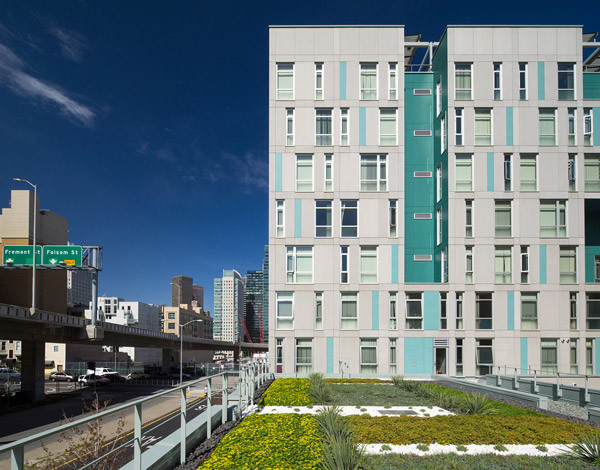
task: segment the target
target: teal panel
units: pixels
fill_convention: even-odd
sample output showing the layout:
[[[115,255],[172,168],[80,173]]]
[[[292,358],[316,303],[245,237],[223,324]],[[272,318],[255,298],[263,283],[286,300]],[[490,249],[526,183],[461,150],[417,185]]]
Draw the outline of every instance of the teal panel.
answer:
[[[405,283],[434,283],[433,273],[434,265],[433,261],[414,261],[413,254],[405,254]],[[430,249],[429,251],[421,254],[432,254]]]
[[[404,374],[433,374],[433,338],[407,338],[404,339]]]
[[[374,330],[378,330],[379,328],[379,291],[372,291],[372,329]]]
[[[334,338],[332,337],[327,337],[327,349],[326,356],[327,368],[327,372],[328,374],[332,374],[334,370]]]
[[[511,146],[513,145],[513,107],[507,107],[506,110],[506,145]]]
[[[514,330],[514,291],[508,291],[507,296],[507,330]]]
[[[439,291],[424,291],[424,330],[439,330],[440,319],[440,300]]]
[[[523,374],[528,372],[528,345],[527,338],[521,336],[520,341],[520,361],[521,373]]]
[[[600,73],[583,73],[583,100],[600,100]]]
[[[391,264],[392,268],[391,277],[391,282],[394,284],[398,283],[398,263],[399,259],[398,256],[399,250],[399,246],[397,245],[392,245],[392,257]]]
[[[545,100],[545,66],[544,62],[538,62],[538,100]]]
[[[595,374],[598,375],[600,370],[599,364],[600,352],[600,338],[595,338],[595,364],[594,371],[595,369]]]
[[[600,255],[600,246],[585,246],[585,283],[595,283],[595,257]]]
[[[277,192],[281,192],[282,190],[282,154],[280,153],[276,153],[275,156],[275,191]]]
[[[594,107],[593,110],[593,145],[596,146],[600,145],[600,107]]]
[[[341,60],[340,65],[340,100],[346,100],[346,62]]]
[[[494,191],[494,156],[493,152],[488,152],[487,155],[487,190],[490,191]]]
[[[294,237],[298,238],[302,237],[302,231],[301,227],[302,219],[302,199],[295,199],[294,222]]]
[[[546,245],[540,245],[539,249],[540,267],[540,284],[546,284],[547,280],[546,265]]]
[[[361,146],[365,146],[366,144],[366,108],[364,107],[360,107],[359,110],[359,145]]]

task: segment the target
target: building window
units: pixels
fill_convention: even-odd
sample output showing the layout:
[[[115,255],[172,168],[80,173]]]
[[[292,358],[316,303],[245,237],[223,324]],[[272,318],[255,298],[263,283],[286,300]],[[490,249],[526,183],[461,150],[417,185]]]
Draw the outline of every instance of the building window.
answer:
[[[491,109],[479,109],[475,108],[475,145],[492,145],[492,113]]]
[[[324,100],[323,83],[323,63],[315,63],[315,100]]]
[[[340,283],[348,283],[348,246],[340,246],[341,266],[341,270]]]
[[[446,138],[447,134],[446,113],[444,113],[441,119],[440,127],[441,135],[440,139],[441,147],[441,153],[442,155],[445,151],[447,146],[447,142]]]
[[[578,374],[578,338],[570,338],[570,373],[574,374]]]
[[[349,112],[348,108],[342,108],[340,111],[340,146],[349,146]]]
[[[168,325],[168,329],[171,330],[175,330],[175,323],[169,322]]]
[[[558,96],[559,100],[575,100],[575,63],[558,63]]]
[[[59,346],[55,346],[57,345],[53,346],[53,352],[59,352]]]
[[[315,292],[315,330],[323,330],[323,292]]]
[[[277,373],[283,373],[283,339],[281,338],[277,338],[276,341],[276,369]]]
[[[341,200],[341,237],[358,237],[358,201],[354,200]]]
[[[361,358],[360,365],[360,373],[369,374],[377,374],[377,339],[360,339],[360,354]]]
[[[495,237],[511,237],[511,225],[512,218],[511,201],[495,201]]]
[[[599,283],[600,281],[600,255],[594,255],[594,283]]]
[[[521,62],[519,65],[519,100],[528,100],[527,85],[527,72],[528,64]]]
[[[584,120],[583,124],[584,134],[584,139],[583,146],[591,146],[593,141],[593,125],[592,108],[584,108],[584,112],[583,114]]]
[[[168,319],[170,320],[174,320],[175,318],[175,313],[171,312],[169,312],[168,315]]]
[[[316,137],[316,141],[315,145],[320,146],[332,146],[332,109],[315,109],[316,123],[316,128],[315,133]]]
[[[538,330],[538,293],[522,292],[521,295],[521,330]]]
[[[576,247],[570,247],[560,246],[560,260],[559,264],[560,268],[560,283],[577,283],[576,266]]]
[[[389,330],[397,330],[397,292],[389,292]]]
[[[545,109],[541,108],[539,111],[539,145],[544,146],[552,146],[556,145],[556,109]]]
[[[397,206],[398,200],[389,200],[389,237],[397,237]]]
[[[398,100],[397,91],[397,63],[391,62],[389,65],[389,100]]]
[[[540,203],[540,237],[567,237],[566,214],[566,201],[546,201],[542,200]]]
[[[537,191],[537,155],[520,155],[520,191]]]
[[[456,155],[456,191],[473,191],[473,186],[472,182],[473,178],[472,155]]]
[[[512,246],[501,246],[499,247],[495,247],[495,284],[508,284],[512,283]]]
[[[476,329],[492,329],[493,321],[493,303],[492,301],[493,297],[493,293],[476,293]]]
[[[316,230],[315,237],[332,237],[332,207],[333,201],[329,200],[315,200],[316,210]]]
[[[397,145],[397,109],[380,109],[380,146],[393,145]]]
[[[342,292],[341,295],[341,329],[358,329],[358,293]]]
[[[460,292],[456,292],[456,329],[459,330],[463,330],[464,328],[463,315],[463,299],[464,293]]]
[[[457,338],[456,341],[456,375],[461,377],[464,373],[463,368],[463,339],[461,338]]]
[[[303,373],[308,374],[312,372],[312,339],[296,339],[296,373]]]
[[[529,246],[525,245],[521,245],[521,284],[529,284]]]
[[[293,308],[294,292],[276,292],[276,312],[277,316],[276,321],[276,329],[293,329]]]
[[[473,284],[474,280],[473,269],[473,246],[466,246],[465,249],[465,284]]]
[[[570,292],[569,302],[570,322],[570,330],[578,330],[578,292]]]
[[[486,375],[492,373],[493,366],[494,362],[493,357],[493,339],[476,339],[476,369],[477,375]]]
[[[292,108],[286,108],[286,146],[294,146],[294,128],[295,130],[294,121],[294,116],[295,110]]]
[[[455,108],[455,146],[463,146],[463,108]]]
[[[586,293],[586,328],[590,330],[596,330],[600,329],[600,293]]]
[[[360,187],[362,191],[387,191],[387,155],[361,155]]]
[[[441,112],[442,108],[442,85],[441,80],[442,80],[441,76],[440,76],[437,81],[436,86],[436,117],[437,115],[438,117]]]
[[[576,159],[576,154],[570,154],[568,158],[568,175],[569,187],[569,191],[576,191],[577,189],[576,178],[577,174]]]
[[[557,339],[541,339],[541,374],[556,374],[557,370]]]
[[[423,299],[422,301],[423,293],[406,293],[406,329],[423,329],[423,307],[422,309]]]
[[[278,100],[294,100],[294,63],[281,63],[277,65],[277,87],[276,94]]]
[[[443,283],[447,283],[448,281],[448,266],[447,253],[446,248],[442,248],[441,253],[441,282]]]
[[[284,200],[276,200],[276,237],[285,237],[284,230]]]
[[[513,178],[512,161],[512,154],[504,154],[504,191],[512,191],[513,186],[512,185]]]
[[[436,234],[436,241],[437,245],[441,244],[442,240],[443,233],[442,232],[442,213],[441,208],[438,208],[436,212],[436,228],[437,226]]]
[[[445,292],[440,292],[440,329],[442,330],[446,330],[447,328],[447,293]]]
[[[437,202],[441,201],[442,197],[442,170],[441,163],[436,169],[436,200]]]
[[[296,191],[301,192],[313,192],[313,155],[296,155]]]
[[[390,374],[396,374],[397,372],[397,340],[394,338],[390,338],[389,343],[389,356]]]
[[[585,191],[593,191],[595,192],[600,191],[600,155],[596,154],[586,154],[584,158],[584,187]]]
[[[287,283],[313,283],[313,246],[286,246],[287,260]]]
[[[472,63],[455,63],[455,100],[472,100]]]
[[[473,200],[465,200],[465,237],[473,237]]]
[[[377,100],[377,63],[360,63],[360,100]]]
[[[324,186],[324,190],[328,192],[333,191],[333,155],[329,154],[325,155]]]
[[[502,98],[501,86],[502,78],[502,63],[493,63],[493,84],[494,100],[501,100]]]
[[[376,246],[360,246],[360,277],[361,283],[377,283],[377,252],[378,250]]]
[[[568,146],[576,146],[576,108],[568,108]]]
[[[592,339],[586,339],[586,374],[590,375],[593,374],[594,356],[593,349],[594,351],[594,340]]]

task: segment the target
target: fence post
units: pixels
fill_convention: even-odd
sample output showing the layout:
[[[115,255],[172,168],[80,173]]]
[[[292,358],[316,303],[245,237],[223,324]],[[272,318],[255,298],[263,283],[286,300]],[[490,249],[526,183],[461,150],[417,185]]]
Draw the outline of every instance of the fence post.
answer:
[[[187,431],[186,429],[187,421],[186,417],[187,413],[187,408],[186,387],[182,386],[180,390],[181,394],[181,399],[180,422],[180,463],[184,465],[186,458],[186,449]]]
[[[207,385],[207,398],[206,396],[207,402],[207,439],[211,437],[212,431],[212,379],[209,377]]]
[[[10,452],[11,466],[11,470],[24,470],[24,446],[20,446],[13,448]]]
[[[539,389],[537,383],[537,373],[536,369],[533,369],[534,375],[534,382],[533,387],[534,385],[533,393],[539,393]]]
[[[585,403],[589,403],[590,399],[589,391],[588,386],[588,375],[585,375],[585,386],[584,399]]]
[[[142,466],[142,403],[135,404],[134,417],[134,470],[141,470]]]
[[[256,366],[252,365],[251,372],[251,381],[250,385],[251,389],[251,398],[250,405],[254,404],[255,389],[256,384],[255,379],[256,379],[255,374],[255,367]]]
[[[227,422],[228,414],[228,374],[224,372],[222,379],[222,424],[225,424]]]

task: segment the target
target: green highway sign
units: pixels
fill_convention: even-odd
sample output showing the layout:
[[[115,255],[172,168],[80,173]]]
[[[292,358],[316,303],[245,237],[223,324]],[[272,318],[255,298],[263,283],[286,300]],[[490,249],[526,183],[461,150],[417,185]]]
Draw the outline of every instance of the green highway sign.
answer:
[[[42,246],[36,245],[36,264],[50,266],[76,266],[78,267],[82,265],[82,246]],[[32,245],[21,245],[19,246],[3,246],[3,252],[2,265],[12,266],[33,265],[33,249]]]
[[[82,246],[43,246],[43,265],[50,265],[54,266],[63,264],[69,266],[81,266],[82,262]]]
[[[33,265],[33,245],[9,246],[3,246],[3,265]],[[42,246],[36,246],[36,263],[41,265],[42,253]]]

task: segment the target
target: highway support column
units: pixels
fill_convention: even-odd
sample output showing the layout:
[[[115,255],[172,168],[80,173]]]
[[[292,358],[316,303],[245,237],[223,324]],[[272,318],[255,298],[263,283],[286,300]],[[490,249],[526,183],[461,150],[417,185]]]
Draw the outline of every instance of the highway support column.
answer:
[[[21,389],[24,393],[28,401],[35,402],[45,399],[45,390],[44,386],[45,376],[45,342],[41,341],[25,340],[22,343],[22,352]]]

